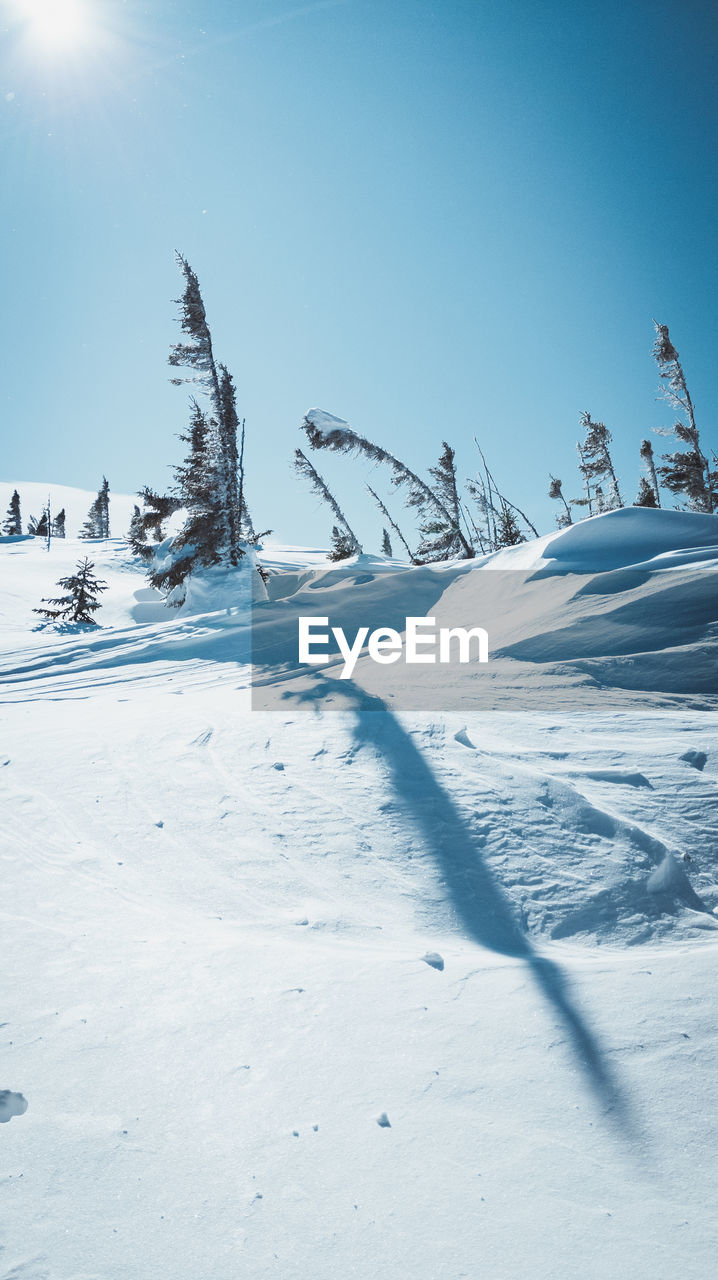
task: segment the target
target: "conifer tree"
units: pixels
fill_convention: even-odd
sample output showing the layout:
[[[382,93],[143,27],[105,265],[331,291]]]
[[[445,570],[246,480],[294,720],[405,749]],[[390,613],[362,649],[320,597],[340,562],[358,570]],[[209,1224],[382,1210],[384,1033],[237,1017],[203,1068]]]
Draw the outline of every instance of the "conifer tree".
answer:
[[[22,534],[22,527],[20,501],[20,497],[16,488],[12,496],[8,509],[6,518],[3,527],[3,534],[7,536],[18,536]]]
[[[101,537],[102,520],[101,503],[100,495],[93,502],[89,510],[85,521],[81,528],[79,537],[84,540],[96,539]]]
[[[181,499],[174,495],[160,495],[146,485],[138,494],[143,503],[143,511],[136,504],[127,537],[127,541],[134,554],[149,562],[155,553],[152,546],[147,540],[150,533],[154,543],[159,544],[165,539],[164,523],[182,507]]]
[[[396,457],[380,446],[355,432],[348,424],[317,411],[310,411],[304,418],[302,425],[312,448],[362,455],[374,462],[384,463],[390,467],[392,472],[392,483],[407,490],[406,502],[409,507],[417,508],[424,519],[443,523],[442,525],[455,530],[455,539],[461,549],[460,554],[465,558],[472,558],[475,553],[473,547],[462,531],[455,518],[446,507],[440,497],[415,473]]]
[[[646,476],[641,476],[639,482],[639,489],[637,497],[633,505],[636,507],[644,507],[657,508],[658,504],[656,500],[655,490],[649,481]]]
[[[562,489],[562,481],[550,474],[550,485],[548,496],[552,499],[561,501],[564,507],[564,511],[559,513],[556,519],[557,526],[561,529],[572,525],[571,508],[564,495]]]
[[[219,507],[215,460],[210,452],[211,425],[197,402],[193,397],[190,429],[179,438],[190,447],[185,461],[175,468],[176,493],[179,507],[187,513],[181,532],[173,538],[171,559],[150,572],[150,583],[159,590],[169,590],[181,584],[196,567],[216,565],[221,562],[225,524]]]
[[[583,507],[587,507],[589,516],[594,514],[593,505],[594,507],[592,488],[584,463],[585,461],[583,448],[580,441],[577,441],[576,447],[579,457],[579,471],[583,479],[584,485],[584,495],[579,498],[572,498],[570,501],[572,505]]]
[[[64,507],[52,521],[52,536],[60,539],[64,539],[66,535],[65,524],[66,526],[66,513]]]
[[[332,529],[332,546],[328,557],[333,560],[341,560],[362,552],[362,547],[333,495],[324,480],[301,450],[296,449],[294,454],[296,471],[308,480],[315,493],[325,501],[332,511],[336,521]]]
[[[400,528],[391,515],[383,501],[370,485],[366,484],[366,488],[393,530],[404,548],[411,564],[418,564],[420,563],[411,550]]]
[[[243,467],[240,475],[237,438],[238,422],[234,384],[229,371],[215,360],[211,334],[196,274],[182,255],[176,254],[177,260],[185,280],[185,288],[181,299],[177,300],[180,307],[180,325],[189,339],[173,345],[169,358],[170,365],[177,368],[183,367],[191,371],[190,377],[176,377],[171,380],[176,386],[186,381],[208,394],[210,403],[208,454],[212,459],[217,509],[220,513],[223,527],[221,558],[235,566],[244,554],[241,543],[241,528],[243,516],[247,525],[251,525],[246,507]]]
[[[136,544],[146,544],[147,536],[140,508],[137,504],[134,504],[133,511],[126,539],[129,546],[134,550]]]
[[[539,536],[537,530],[525,513],[502,493],[490,469],[478,439],[474,436],[474,442],[480,457],[481,467],[475,479],[467,482],[467,489],[476,503],[481,524],[477,526],[472,517],[471,522],[482,553],[498,549],[502,544],[499,540],[499,524],[503,518],[502,513],[509,509],[514,515],[513,524],[520,530],[516,516],[520,518],[535,537]]]
[[[475,478],[467,480],[466,489],[476,505],[479,523],[477,525],[472,513],[471,520],[478,545],[482,554],[496,549],[495,509],[487,485],[487,479],[480,470]]]
[[[662,382],[661,395],[682,416],[668,429],[659,428],[659,433],[673,437],[689,447],[663,456],[662,465],[658,468],[663,484],[671,492],[685,498],[687,510],[711,513],[718,507],[718,476],[711,472],[710,464],[701,447],[693,403],[679,356],[671,341],[668,327],[654,321],[656,336],[653,348],[653,355],[658,365]]]
[[[660,492],[652,445],[649,439],[645,439],[641,442],[640,451],[640,455],[644,463],[655,499],[653,503],[642,503],[639,505],[648,505],[660,507]]]
[[[220,390],[222,406],[221,428],[221,466],[226,475],[225,483],[227,507],[228,539],[229,563],[236,565],[243,554],[241,546],[241,536],[242,516],[247,523],[249,513],[240,511],[238,435],[240,428],[236,406],[236,394],[233,379],[225,365],[221,364],[219,368],[220,372]],[[219,468],[215,462],[215,470],[219,472]]]
[[[589,489],[592,481],[596,485],[596,503],[599,512],[617,509],[623,506],[616,475],[608,446],[613,438],[604,423],[593,420],[589,412],[585,411],[581,415],[581,424],[585,432],[584,440],[580,449],[582,473]],[[609,496],[604,495],[602,483],[608,483],[610,487]]]
[[[78,561],[75,574],[60,579],[57,584],[67,593],[60,597],[43,600],[43,604],[49,607],[32,610],[48,620],[66,623],[79,623],[91,626],[98,626],[93,615],[101,606],[98,596],[107,589],[107,584],[94,577],[94,565],[87,557],[82,561]]]
[[[521,532],[513,510],[505,503],[500,509],[497,516],[496,539],[496,549],[512,546],[526,541],[525,535]]]
[[[426,510],[420,523],[422,538],[417,554],[424,560],[443,560],[464,553],[468,544],[461,531],[461,512],[457,488],[454,449],[444,440],[438,464],[428,470],[434,481],[433,492],[448,515],[448,519],[444,518],[431,506]],[[473,557],[474,551],[471,547],[471,557]]]
[[[47,538],[48,534],[48,512],[45,507],[39,520],[33,516],[29,518],[27,530],[29,534],[42,538]]]
[[[79,535],[81,539],[108,539],[110,534],[109,499],[109,484],[105,476],[98,493],[89,510]]]
[[[109,496],[110,492],[108,480],[103,475],[103,480],[102,485],[98,493],[98,509],[101,531],[99,536],[105,539],[109,539],[110,532]]]
[[[328,559],[335,562],[349,558],[358,553],[356,541],[354,535],[342,527],[333,524],[330,549],[328,553]]]
[[[388,530],[384,526],[382,533],[381,550],[383,555],[389,558],[393,558],[393,552],[390,538]]]

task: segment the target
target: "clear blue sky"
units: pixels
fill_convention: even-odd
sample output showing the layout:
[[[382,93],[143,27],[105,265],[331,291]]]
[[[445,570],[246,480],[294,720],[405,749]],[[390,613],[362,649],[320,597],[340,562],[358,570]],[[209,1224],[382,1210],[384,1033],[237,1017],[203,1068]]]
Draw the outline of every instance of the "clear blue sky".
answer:
[[[718,448],[716,180],[718,10],[712,2],[541,0],[342,0],[300,4],[271,0],[55,0],[84,10],[84,28],[52,44],[26,15],[39,0],[0,0],[2,340],[3,477],[96,487],[104,471],[116,491],[167,485],[186,419],[186,390],[171,387],[166,362],[180,285],[172,250],[182,249],[199,275],[219,355],[233,371],[248,432],[248,491],[254,516],[290,541],[326,544],[329,521],[289,468],[303,412],[314,405],[338,414],[421,469],[435,461],[443,437],[455,446],[464,473],[472,472],[476,432],[507,492],[547,531],[555,510],[545,495],[551,470],[576,493],[575,444],[579,411],[587,407],[613,430],[620,476],[630,498],[637,488],[639,440],[671,415],[656,399],[651,316],[668,323],[686,368],[707,442]],[[377,545],[381,527],[362,496],[363,465],[316,455],[369,548]]]

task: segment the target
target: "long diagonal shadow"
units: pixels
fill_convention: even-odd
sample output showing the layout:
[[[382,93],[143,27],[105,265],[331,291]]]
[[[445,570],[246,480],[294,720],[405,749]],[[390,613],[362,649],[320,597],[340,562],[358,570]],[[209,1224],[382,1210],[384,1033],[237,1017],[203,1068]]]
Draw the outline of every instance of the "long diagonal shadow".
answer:
[[[519,926],[508,900],[483,859],[481,849],[449,794],[442,786],[414,742],[381,698],[366,694],[350,682],[327,681],[319,675],[311,688],[284,696],[319,705],[330,692],[334,700],[340,693],[354,710],[356,743],[372,747],[386,763],[394,791],[408,817],[419,829],[444,878],[456,916],[474,941],[496,953],[525,961],[544,996],[565,1027],[574,1052],[600,1105],[609,1111],[625,1133],[638,1137],[638,1128],[626,1098],[603,1055],[595,1034],[573,1001],[567,981],[556,964],[537,952]]]

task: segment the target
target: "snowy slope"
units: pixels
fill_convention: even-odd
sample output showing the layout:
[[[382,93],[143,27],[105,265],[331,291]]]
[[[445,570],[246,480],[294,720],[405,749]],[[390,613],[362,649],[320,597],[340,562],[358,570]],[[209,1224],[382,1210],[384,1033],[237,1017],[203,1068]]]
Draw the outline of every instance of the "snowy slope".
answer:
[[[66,514],[66,534],[71,537],[78,537],[91,505],[97,496],[97,492],[72,487],[34,482],[18,481],[13,483],[0,481],[0,511],[3,523],[14,489],[18,491],[20,497],[23,532],[27,530],[28,521],[31,516],[40,517],[50,498],[51,512],[54,518],[64,507]],[[110,492],[110,531],[116,537],[124,536],[128,528],[134,505],[138,500],[135,495],[115,494]]]
[[[259,678],[312,694],[271,711],[251,711],[247,582],[229,586],[224,608],[168,617],[120,542],[92,544],[98,573],[110,583],[98,632],[64,636],[34,627],[32,607],[85,544],[2,544],[3,920],[6,971],[1,1086],[29,1103],[3,1126],[5,1211],[0,1273],[14,1280],[232,1280],[236,1277],[531,1280],[702,1278],[711,1273],[715,1254],[715,988],[718,836],[718,703],[705,674],[716,670],[716,538],[711,521],[672,513],[615,513],[471,566],[453,563],[431,572],[363,557],[332,573],[320,551],[267,547],[270,600],[254,608],[254,659]],[[490,711],[467,699],[422,711],[397,710],[398,673],[373,685],[365,658],[342,693],[331,664],[313,679],[289,670],[283,618],[319,600],[378,626],[390,609],[473,619],[486,590],[516,571],[531,593],[507,627],[500,686],[519,681],[527,696]],[[555,693],[559,670],[589,684],[585,710]],[[637,676],[627,689],[614,668],[630,659]]]

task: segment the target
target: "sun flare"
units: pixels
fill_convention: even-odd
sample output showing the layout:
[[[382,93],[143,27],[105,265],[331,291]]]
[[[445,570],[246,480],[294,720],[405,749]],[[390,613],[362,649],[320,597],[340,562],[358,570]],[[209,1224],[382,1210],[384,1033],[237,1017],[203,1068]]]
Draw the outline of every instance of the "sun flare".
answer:
[[[16,0],[16,6],[22,19],[27,23],[32,37],[49,48],[67,48],[77,46],[86,38],[88,31],[88,17],[86,0]]]

